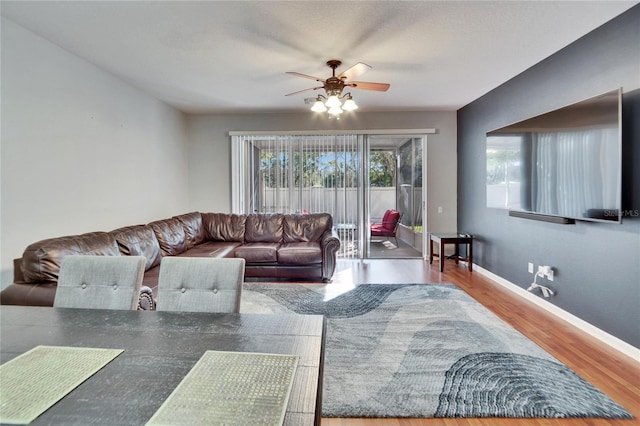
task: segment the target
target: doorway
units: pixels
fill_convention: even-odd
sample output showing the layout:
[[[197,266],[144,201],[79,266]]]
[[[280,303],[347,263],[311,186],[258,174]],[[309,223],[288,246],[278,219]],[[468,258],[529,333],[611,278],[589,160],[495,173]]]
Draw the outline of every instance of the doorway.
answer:
[[[364,258],[422,258],[424,251],[423,216],[425,204],[423,163],[425,138],[401,135],[375,135],[368,138],[368,169],[369,182],[365,188],[370,228],[374,224],[381,224],[389,228],[395,228],[393,232],[386,232],[384,236],[366,234]],[[396,210],[400,215],[400,220],[397,225],[391,220],[384,221],[387,210]]]
[[[434,130],[427,130],[422,137],[419,133],[381,133],[376,134],[350,133],[313,133],[305,135],[281,133],[244,133],[232,134],[232,212],[241,214],[260,213],[292,213],[303,214],[323,212],[332,214],[335,229],[341,240],[341,247],[337,257],[349,259],[384,258],[420,258],[425,253],[422,227],[425,208],[424,161],[426,135]],[[403,214],[396,231],[390,238],[371,238],[370,229],[372,223],[383,218],[385,210],[395,210]]]

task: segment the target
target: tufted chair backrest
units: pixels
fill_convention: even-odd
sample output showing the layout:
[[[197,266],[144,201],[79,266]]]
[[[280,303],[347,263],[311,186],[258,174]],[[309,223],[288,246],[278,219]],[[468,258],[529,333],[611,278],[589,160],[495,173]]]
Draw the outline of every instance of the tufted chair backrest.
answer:
[[[69,255],[62,260],[53,307],[75,308],[134,310],[138,308],[139,296],[146,260],[144,256],[95,256]]]
[[[164,257],[161,262],[159,278],[156,311],[217,312],[238,313],[240,306],[240,300],[244,275],[245,260],[241,258],[216,258]]]

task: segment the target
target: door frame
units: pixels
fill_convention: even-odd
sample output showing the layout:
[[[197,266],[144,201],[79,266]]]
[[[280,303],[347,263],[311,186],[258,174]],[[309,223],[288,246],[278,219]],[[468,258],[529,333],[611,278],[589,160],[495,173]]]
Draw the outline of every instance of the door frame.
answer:
[[[355,134],[363,136],[363,158],[366,158],[361,169],[363,174],[361,182],[366,186],[362,191],[362,206],[358,231],[360,241],[368,240],[370,232],[369,227],[370,220],[369,203],[369,137],[383,135],[404,137],[422,138],[423,161],[422,189],[423,245],[422,255],[425,259],[428,255],[428,244],[424,236],[426,232],[425,225],[427,221],[426,211],[427,189],[427,147],[428,135],[437,133],[436,128],[424,128],[420,129],[374,129],[340,130],[260,131],[229,131],[231,151],[231,186],[232,192],[231,197],[232,213],[240,214],[246,210],[248,193],[246,181],[246,175],[247,153],[244,148],[242,137],[261,136],[296,135],[304,136],[321,135],[350,135]],[[368,244],[363,244],[359,254],[361,259],[368,257]]]
[[[422,134],[405,132],[392,133],[388,132],[369,135],[365,135],[363,150],[363,172],[364,174],[363,179],[364,187],[362,192],[363,196],[363,209],[362,222],[359,227],[362,231],[359,236],[361,242],[363,241],[361,253],[362,258],[370,258],[370,233],[371,213],[371,196],[370,175],[369,171],[370,165],[370,156],[372,149],[372,140],[379,139],[398,139],[404,141],[400,144],[396,145],[389,145],[389,147],[398,147],[410,139],[416,140],[416,143],[421,143],[422,153],[421,165],[422,169],[421,205],[419,207],[422,217],[423,226],[421,250],[421,258],[426,259],[428,255],[428,242],[426,237],[427,211],[426,207],[427,193],[427,141],[429,133],[434,133],[436,131]],[[397,198],[397,184],[396,182],[396,200]]]

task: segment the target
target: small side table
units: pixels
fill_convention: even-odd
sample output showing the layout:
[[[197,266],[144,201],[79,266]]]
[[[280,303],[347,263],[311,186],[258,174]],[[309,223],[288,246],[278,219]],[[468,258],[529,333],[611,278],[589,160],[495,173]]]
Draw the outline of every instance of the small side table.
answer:
[[[444,254],[446,244],[455,244],[455,253],[449,257],[455,260],[457,265],[460,260],[468,262],[468,270],[472,272],[473,254],[473,236],[466,234],[445,234],[429,233],[429,263],[432,264],[434,257],[438,257],[440,264],[440,272],[442,272],[444,268],[444,260],[448,257]],[[459,246],[464,243],[467,247],[467,257],[464,258],[460,256]],[[438,254],[434,254],[434,241],[438,246]]]

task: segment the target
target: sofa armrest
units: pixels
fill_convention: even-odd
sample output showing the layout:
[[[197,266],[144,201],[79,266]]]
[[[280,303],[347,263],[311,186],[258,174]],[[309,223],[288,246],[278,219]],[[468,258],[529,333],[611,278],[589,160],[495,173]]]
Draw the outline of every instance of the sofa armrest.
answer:
[[[333,227],[330,231],[325,232],[320,242],[322,253],[322,279],[326,282],[330,281],[335,270],[337,253],[340,247],[340,241],[337,232]]]
[[[22,258],[16,258],[18,259],[13,259],[13,282],[24,282],[24,276],[22,272],[21,266],[22,262]]]
[[[151,288],[147,286],[142,286],[140,289],[137,310],[155,310],[155,301],[153,296],[153,292]]]

